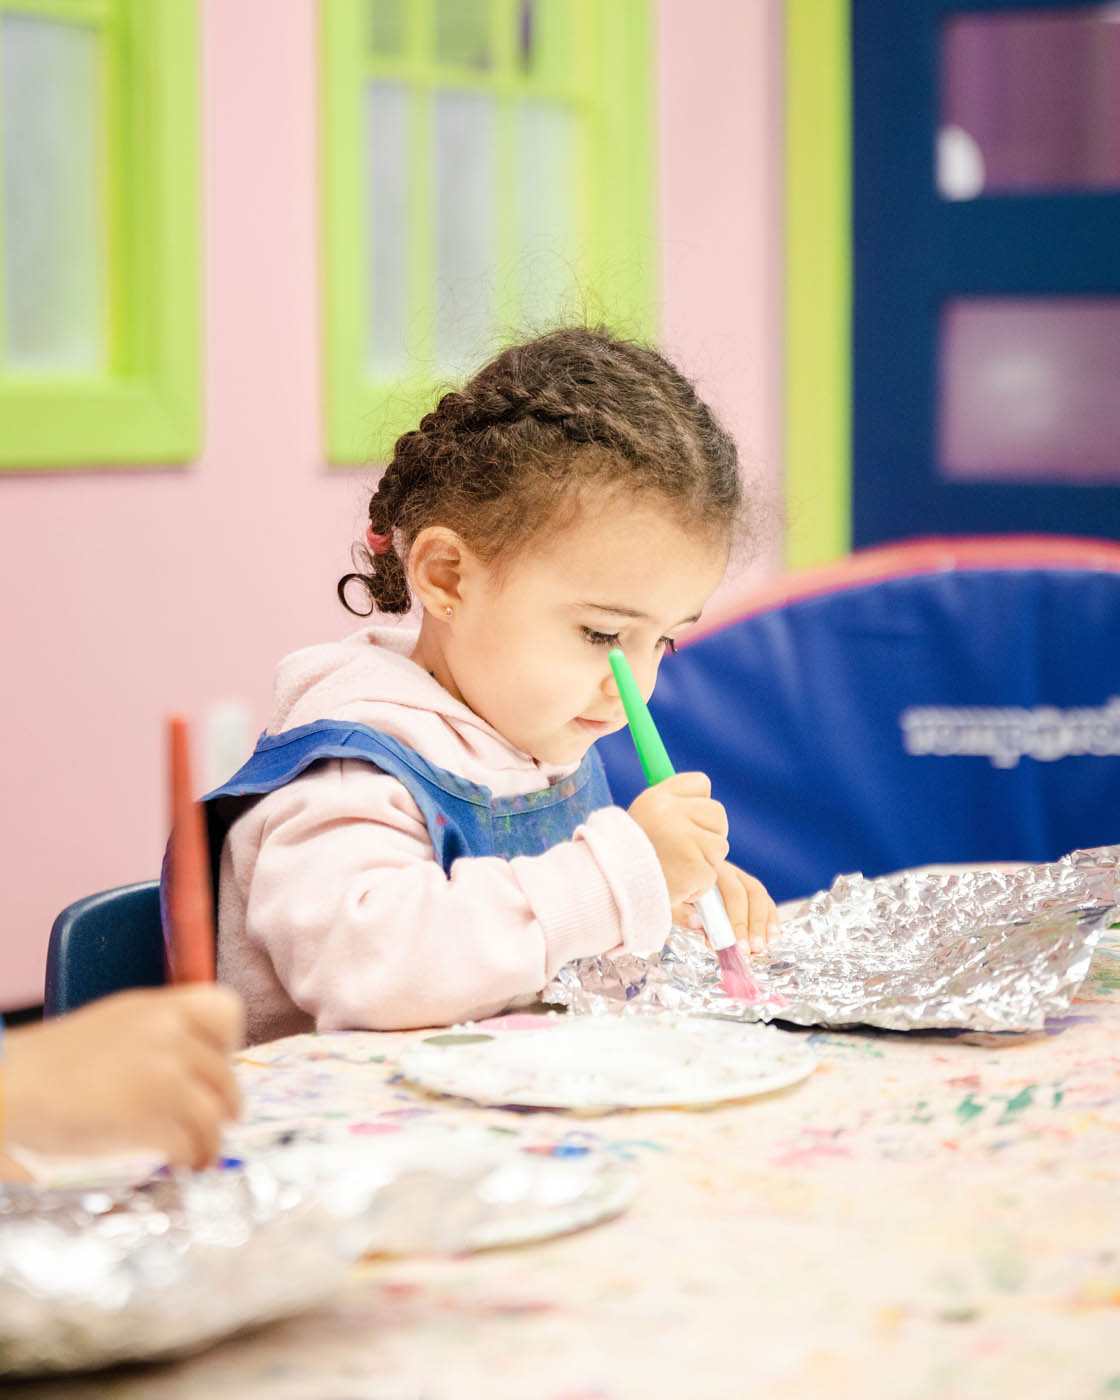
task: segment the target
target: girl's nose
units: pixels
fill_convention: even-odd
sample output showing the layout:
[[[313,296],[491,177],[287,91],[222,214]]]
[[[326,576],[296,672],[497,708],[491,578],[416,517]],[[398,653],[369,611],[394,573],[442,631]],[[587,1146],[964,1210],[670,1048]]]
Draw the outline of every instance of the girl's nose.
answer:
[[[643,698],[648,701],[654,689],[659,658],[638,656],[627,652],[626,657]],[[612,671],[608,665],[602,687],[605,695],[614,701],[620,699],[619,690]]]

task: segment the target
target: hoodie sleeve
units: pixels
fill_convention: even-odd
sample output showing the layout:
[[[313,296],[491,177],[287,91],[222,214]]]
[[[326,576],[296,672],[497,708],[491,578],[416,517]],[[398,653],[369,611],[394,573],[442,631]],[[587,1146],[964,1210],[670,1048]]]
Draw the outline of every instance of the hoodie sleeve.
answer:
[[[564,843],[536,857],[460,859],[447,876],[436,861],[423,818],[403,784],[360,761],[330,759],[263,799],[231,827],[222,859],[223,885],[221,908],[222,977],[239,986],[251,1009],[259,989],[247,984],[264,956],[285,994],[322,1030],[357,1028],[392,1030],[429,1026],[493,1014],[520,996],[537,992],[565,962],[622,946],[639,953],[661,948],[672,923],[668,895],[655,852],[641,828],[619,807],[600,809]]]

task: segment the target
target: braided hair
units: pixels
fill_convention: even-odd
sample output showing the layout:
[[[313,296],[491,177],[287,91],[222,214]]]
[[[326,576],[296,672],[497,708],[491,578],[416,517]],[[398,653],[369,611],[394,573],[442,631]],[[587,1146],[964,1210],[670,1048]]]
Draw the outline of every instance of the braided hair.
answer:
[[[480,558],[489,561],[518,554],[541,533],[558,529],[565,513],[576,518],[579,488],[592,483],[614,488],[629,498],[654,496],[676,509],[686,523],[731,537],[739,525],[742,497],[735,445],[687,379],[655,350],[614,336],[604,328],[564,328],[502,351],[459,390],[445,394],[415,429],[402,435],[369,503],[370,533],[385,537],[384,553],[355,546],[355,568],[338,582],[338,597],[351,613],[405,613],[412,604],[405,570],[408,550],[421,530],[437,523],[453,529]],[[355,609],[346,593],[357,583],[371,606]]]

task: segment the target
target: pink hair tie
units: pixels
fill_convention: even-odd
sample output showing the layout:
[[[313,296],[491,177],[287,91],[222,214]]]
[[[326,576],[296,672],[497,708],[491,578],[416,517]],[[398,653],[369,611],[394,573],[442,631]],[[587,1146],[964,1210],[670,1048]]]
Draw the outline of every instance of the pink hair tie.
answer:
[[[366,533],[366,542],[371,552],[375,555],[382,555],[388,552],[392,546],[392,536],[387,534],[379,534],[373,531],[372,527],[368,527]]]

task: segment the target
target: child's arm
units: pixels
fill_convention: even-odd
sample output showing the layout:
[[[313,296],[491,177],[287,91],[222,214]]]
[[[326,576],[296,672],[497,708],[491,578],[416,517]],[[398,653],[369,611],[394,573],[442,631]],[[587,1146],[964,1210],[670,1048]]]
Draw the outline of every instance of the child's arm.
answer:
[[[10,1029],[4,1033],[2,1071],[3,1141],[46,1154],[91,1154],[138,1148],[162,1150],[173,1164],[203,1166],[217,1155],[221,1124],[238,1113],[238,1096],[229,1057],[242,1038],[241,1001],[227,988],[197,985],[122,992],[38,1025]]]
[[[617,807],[596,812],[574,837],[538,857],[461,859],[446,876],[435,860],[424,821],[403,785],[358,761],[331,761],[269,795],[234,824],[223,852],[221,901],[222,977],[240,988],[252,1005],[269,994],[273,968],[287,996],[322,1028],[398,1029],[434,1025],[489,1014],[539,990],[564,963],[624,945],[641,953],[661,948],[671,923],[668,893],[653,846],[635,821]],[[260,971],[262,950],[272,968]]]

